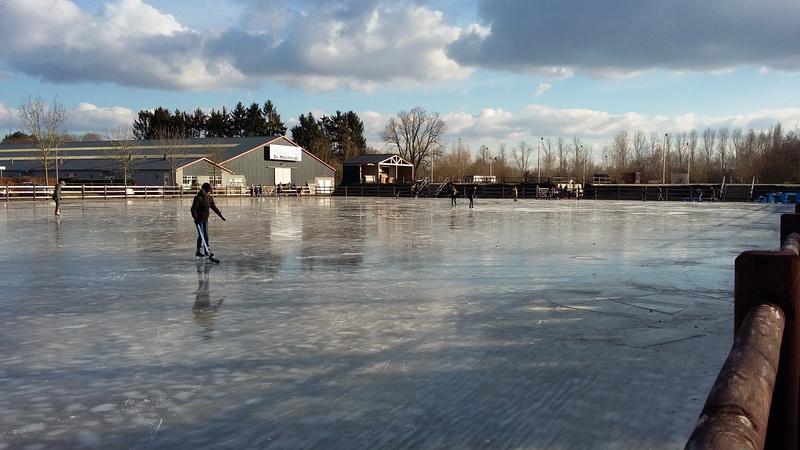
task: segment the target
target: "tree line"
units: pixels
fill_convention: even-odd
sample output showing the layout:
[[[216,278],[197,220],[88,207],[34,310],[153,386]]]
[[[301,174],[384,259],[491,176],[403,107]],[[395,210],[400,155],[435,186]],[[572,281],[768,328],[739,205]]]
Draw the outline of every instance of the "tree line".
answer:
[[[663,179],[670,183],[672,173],[685,174],[691,182],[708,183],[719,183],[724,177],[728,182],[741,183],[784,183],[800,181],[800,135],[797,130],[785,134],[780,123],[763,130],[751,130],[721,128],[662,134],[637,130],[630,134],[626,131],[619,131],[610,145],[603,148],[605,167],[613,179],[620,179],[623,172],[635,171],[641,174],[642,181]]]
[[[595,175],[607,176],[610,182],[623,182],[625,173],[638,173],[641,183],[677,181],[676,174],[683,182],[704,183],[720,183],[724,177],[730,183],[800,183],[800,134],[797,130],[785,133],[780,123],[767,129],[754,130],[718,128],[672,133],[647,132],[643,130],[618,132],[610,143],[601,147],[601,154],[592,153],[580,138],[541,138],[532,143],[522,141],[510,146],[502,143],[492,150],[482,145],[475,153],[459,139],[448,147],[443,145],[426,155],[417,172],[421,176],[435,176],[436,180],[449,179],[460,180],[467,175],[494,175],[501,181],[546,181],[557,177],[592,183]]]
[[[230,112],[225,105],[219,110],[212,108],[208,114],[198,107],[192,113],[177,109],[173,112],[163,107],[158,107],[152,110],[140,110],[132,126],[132,134],[136,140],[154,140],[163,139],[165,135],[184,138],[218,137],[240,137],[284,135],[287,129],[271,100],[266,100],[263,107],[257,103],[252,103],[249,107],[245,107],[242,102],[238,102]]]
[[[174,112],[165,107],[139,111],[131,129],[135,139],[171,140],[210,137],[286,136],[287,128],[272,101],[268,100],[262,106],[255,102],[246,108],[240,101],[230,111],[224,106],[219,110],[213,109],[207,114],[199,108],[191,113],[176,109]],[[338,111],[333,115],[317,118],[310,112],[299,116],[298,124],[289,130],[293,141],[324,161],[336,167],[348,159],[367,152],[363,120],[353,111]]]
[[[602,154],[593,156],[579,138],[540,138],[531,144],[523,140],[509,147],[502,143],[494,151],[482,145],[475,154],[460,139],[449,146],[443,140],[448,127],[438,114],[416,107],[389,118],[381,135],[388,151],[395,152],[413,164],[418,178],[462,180],[466,175],[493,175],[502,181],[545,181],[555,177],[591,182],[596,173],[605,173],[614,181],[621,182],[625,173],[638,172],[642,183],[657,181],[672,182],[674,173],[691,182],[719,182],[724,178],[729,182],[783,183],[800,181],[800,131],[785,133],[780,123],[764,130],[715,128],[663,134],[641,130],[617,132],[611,143],[602,147]],[[130,145],[123,144],[130,134],[137,140],[153,139],[163,141],[167,160],[176,160],[181,153],[181,142],[191,138],[214,137],[281,136],[286,134],[287,128],[271,99],[262,104],[253,103],[247,108],[240,102],[230,111],[224,106],[206,113],[199,108],[191,113],[162,107],[139,111],[130,131],[119,130],[112,139],[119,148],[126,178],[135,163]],[[297,124],[289,130],[293,141],[324,161],[340,169],[343,162],[361,154],[377,152],[366,144],[363,121],[353,110],[317,117],[310,112],[299,116]],[[29,98],[18,108],[22,130],[6,135],[1,143],[32,143],[39,149],[46,176],[51,163],[51,152],[63,142],[82,140],[102,140],[103,136],[97,133],[71,135],[61,130],[67,114],[58,101],[48,104],[39,97]],[[223,155],[208,155],[216,162]]]

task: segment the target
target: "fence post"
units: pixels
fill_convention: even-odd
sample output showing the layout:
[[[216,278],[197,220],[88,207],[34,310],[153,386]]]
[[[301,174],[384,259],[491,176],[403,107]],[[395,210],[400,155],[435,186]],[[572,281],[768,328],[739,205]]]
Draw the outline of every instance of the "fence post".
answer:
[[[348,197],[348,186],[345,186],[345,197]]]
[[[107,185],[104,185],[104,199],[107,200]]]
[[[35,203],[36,199],[36,186],[34,183],[33,188],[33,200]]]
[[[800,349],[800,315],[797,310],[800,305],[800,257],[787,252],[747,251],[737,257],[735,263],[734,308],[734,334],[738,333],[746,316],[751,308],[760,303],[772,303],[781,308],[786,317],[786,326],[782,341],[780,360],[770,412],[766,448],[777,448],[796,449],[798,441],[798,403],[800,399],[800,359],[797,354]]]
[[[82,184],[81,187],[81,199],[84,200],[85,200],[85,184]]]

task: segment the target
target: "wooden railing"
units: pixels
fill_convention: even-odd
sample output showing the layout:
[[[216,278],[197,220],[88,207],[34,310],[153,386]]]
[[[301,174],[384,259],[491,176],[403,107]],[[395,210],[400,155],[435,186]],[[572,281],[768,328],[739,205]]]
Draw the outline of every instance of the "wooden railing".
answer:
[[[159,186],[85,185],[68,184],[62,187],[62,199],[102,199],[125,198],[165,198],[191,196],[195,195],[198,190],[179,186]],[[29,200],[37,201],[51,199],[54,191],[54,186],[19,185],[0,185],[0,201]],[[238,197],[253,196],[252,190],[247,186],[219,186],[214,188],[214,195],[218,197]],[[332,187],[312,189],[304,185],[293,190],[293,195],[330,195],[333,191]],[[275,196],[274,187],[270,187],[269,194]]]
[[[694,431],[686,446],[687,449],[724,449],[733,448],[798,450],[800,411],[800,281],[800,214],[783,214],[781,218],[780,251],[747,251],[737,256],[735,264],[734,314],[734,345],[709,395]]]

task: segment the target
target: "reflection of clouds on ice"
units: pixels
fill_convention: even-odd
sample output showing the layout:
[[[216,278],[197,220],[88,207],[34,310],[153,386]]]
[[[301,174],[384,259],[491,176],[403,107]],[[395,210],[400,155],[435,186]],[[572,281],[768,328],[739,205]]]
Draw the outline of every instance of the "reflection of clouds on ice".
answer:
[[[390,447],[402,441],[409,446],[586,447],[601,443],[623,447],[675,447],[687,437],[730,342],[732,259],[740,250],[773,247],[777,207],[711,204],[479,200],[475,209],[449,209],[447,199],[219,199],[218,204],[230,221],[210,221],[211,240],[221,266],[194,265],[194,236],[187,201],[67,203],[57,235],[50,208],[12,203],[0,218],[0,244],[12,265],[0,265],[4,287],[0,307],[0,406],[7,424],[1,440],[12,448],[38,444],[55,447],[90,445],[174,448],[245,447]],[[650,412],[670,411],[669,422]]]

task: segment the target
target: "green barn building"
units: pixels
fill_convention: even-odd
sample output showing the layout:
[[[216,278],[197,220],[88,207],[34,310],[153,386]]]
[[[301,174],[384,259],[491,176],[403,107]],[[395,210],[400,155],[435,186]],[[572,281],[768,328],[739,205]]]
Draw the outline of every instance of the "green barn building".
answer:
[[[107,184],[122,183],[124,177],[121,160],[124,152],[133,156],[127,181],[143,185],[181,184],[186,187],[207,182],[220,186],[293,184],[299,187],[312,186],[319,192],[329,192],[333,187],[335,168],[326,163],[284,136],[267,137],[211,138],[168,140],[68,142],[51,151],[48,158],[49,174],[54,179],[57,165],[60,179],[79,184]],[[4,177],[44,177],[44,169],[41,153],[34,144],[0,144],[0,166],[5,166]]]

